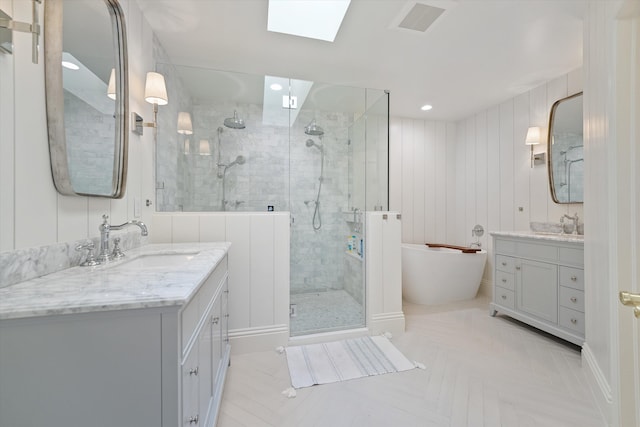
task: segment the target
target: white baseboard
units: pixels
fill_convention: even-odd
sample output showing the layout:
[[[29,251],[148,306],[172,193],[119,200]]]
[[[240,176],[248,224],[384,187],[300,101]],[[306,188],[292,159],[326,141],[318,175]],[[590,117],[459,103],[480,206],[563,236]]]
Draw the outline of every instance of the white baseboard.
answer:
[[[289,330],[288,325],[273,325],[273,326],[258,328],[250,328],[238,329],[229,331],[229,336],[232,352],[232,354],[241,354],[264,351],[273,350],[280,346],[286,346],[289,339]]]
[[[593,354],[587,343],[582,346],[582,365],[586,372],[590,387],[600,411],[608,426],[612,426],[613,406],[613,397],[611,387],[608,383]]]
[[[370,334],[372,335],[376,335],[388,332],[394,335],[400,335],[404,333],[405,329],[405,318],[403,312],[396,312],[394,313],[390,313],[372,314],[371,321],[369,326]]]

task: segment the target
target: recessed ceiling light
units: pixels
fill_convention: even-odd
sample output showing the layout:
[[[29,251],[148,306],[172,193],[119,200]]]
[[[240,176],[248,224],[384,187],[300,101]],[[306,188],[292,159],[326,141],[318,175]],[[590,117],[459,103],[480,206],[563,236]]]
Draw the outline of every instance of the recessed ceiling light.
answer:
[[[274,91],[278,91],[282,90],[282,85],[281,85],[277,83],[274,83],[270,85],[270,89]]]
[[[351,0],[269,0],[268,13],[268,31],[276,32],[334,42]]]
[[[62,61],[62,66],[68,69],[73,70],[79,70],[79,66],[73,63],[66,61]]]
[[[432,105],[426,104],[427,105],[423,105],[421,108],[422,111],[427,111],[432,109],[433,108]]]

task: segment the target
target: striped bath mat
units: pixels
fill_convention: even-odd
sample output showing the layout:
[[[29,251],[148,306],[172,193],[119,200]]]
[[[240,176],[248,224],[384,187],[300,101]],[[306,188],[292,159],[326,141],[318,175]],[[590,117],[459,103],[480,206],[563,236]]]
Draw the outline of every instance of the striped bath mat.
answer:
[[[288,347],[285,350],[293,388],[301,388],[319,384],[324,384],[375,375],[409,370],[418,366],[406,358],[386,337],[382,336],[367,337],[350,339],[327,343]]]

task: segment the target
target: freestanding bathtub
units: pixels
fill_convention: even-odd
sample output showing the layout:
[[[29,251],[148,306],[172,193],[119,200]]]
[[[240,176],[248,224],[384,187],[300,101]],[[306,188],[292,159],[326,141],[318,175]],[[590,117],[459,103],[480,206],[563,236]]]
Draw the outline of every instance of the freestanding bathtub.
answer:
[[[402,243],[402,286],[403,298],[410,302],[425,305],[434,305],[473,299],[476,295],[481,282],[487,255],[487,251],[483,250],[473,253],[463,253],[459,250],[447,248],[430,248],[425,245]]]

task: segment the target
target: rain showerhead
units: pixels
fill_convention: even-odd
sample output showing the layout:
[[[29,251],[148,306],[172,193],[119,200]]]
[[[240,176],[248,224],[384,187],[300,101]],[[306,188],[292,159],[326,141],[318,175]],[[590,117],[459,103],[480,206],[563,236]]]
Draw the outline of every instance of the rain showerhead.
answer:
[[[316,121],[314,118],[305,128],[305,134],[313,136],[321,136],[324,134],[324,130],[319,126],[317,126]]]
[[[237,116],[237,111],[234,110],[234,114],[233,118],[226,118],[224,121],[224,125],[229,128],[236,129],[243,129],[245,128],[245,124],[243,120]]]

